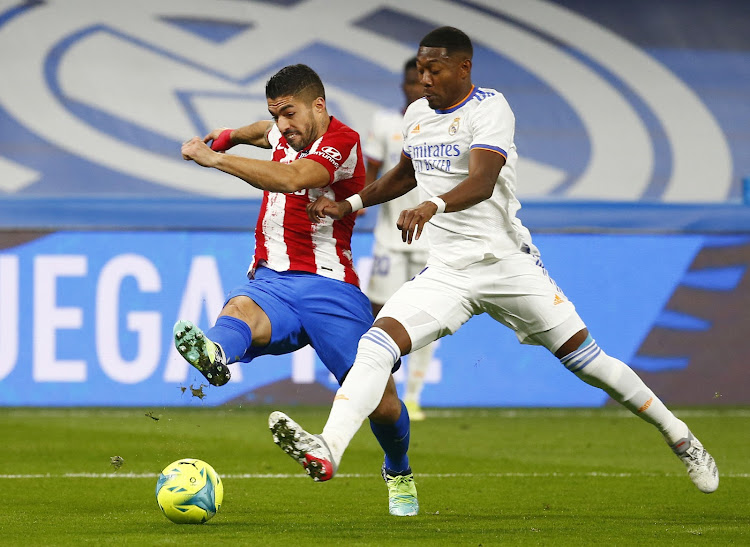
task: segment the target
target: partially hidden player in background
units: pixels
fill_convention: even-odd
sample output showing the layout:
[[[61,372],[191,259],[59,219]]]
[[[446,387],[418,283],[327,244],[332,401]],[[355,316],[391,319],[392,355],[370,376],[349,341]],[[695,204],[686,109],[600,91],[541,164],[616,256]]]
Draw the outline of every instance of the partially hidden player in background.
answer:
[[[260,355],[282,355],[310,344],[340,384],[354,363],[358,339],[370,328],[373,318],[367,297],[360,291],[351,253],[351,239],[355,216],[318,223],[310,221],[305,208],[323,195],[338,201],[363,189],[365,177],[359,134],[327,113],[324,87],[318,75],[306,65],[292,65],[279,70],[266,84],[267,104],[274,121],[262,121],[237,129],[216,129],[202,139],[196,136],[182,145],[183,158],[233,175],[265,191],[255,232],[255,251],[246,283],[231,291],[214,326],[205,332],[189,321],[178,321],[174,328],[174,341],[180,354],[215,386],[223,385],[231,379],[227,364],[249,361]],[[410,421],[391,376],[379,402],[370,414],[371,429],[385,452],[385,466],[411,478],[408,454]],[[399,516],[416,515],[419,506],[413,481],[387,481],[390,513]],[[271,162],[222,153],[238,143],[274,150]],[[304,453],[296,454],[301,464],[310,466],[312,476],[318,461],[306,462]]]
[[[374,232],[373,265],[366,293],[372,304],[373,315],[377,316],[385,303],[403,284],[416,276],[425,266],[428,256],[427,238],[413,241],[411,245],[403,241],[397,223],[401,211],[415,207],[422,201],[416,188],[404,195],[379,205]],[[402,110],[388,109],[379,110],[374,114],[363,151],[366,161],[366,185],[375,181],[379,173],[385,173],[398,164],[403,148],[402,126],[404,113],[409,104],[423,96],[423,87],[419,81],[416,56],[406,61],[403,70],[403,78],[401,86],[406,104]],[[409,354],[406,366],[407,379],[403,399],[412,421],[425,419],[425,415],[421,407],[421,396],[426,374],[432,360],[434,346],[429,344]]]
[[[292,429],[285,437],[293,449],[321,462],[319,467],[336,469],[347,446],[365,418],[379,402],[393,365],[400,356],[454,332],[474,315],[485,313],[514,330],[521,343],[544,346],[580,379],[603,390],[638,417],[655,426],[685,466],[693,483],[704,493],[715,492],[719,483],[719,474],[714,460],[682,420],[678,419],[627,365],[599,348],[573,306],[549,276],[527,230],[516,216],[520,205],[515,197],[517,152],[514,143],[515,118],[504,96],[494,89],[474,87],[471,78],[473,44],[463,31],[445,26],[428,33],[419,44],[418,66],[425,97],[411,104],[404,117],[404,154],[399,164],[359,194],[337,202],[322,198],[310,207],[311,219],[343,218],[360,208],[387,201],[418,186],[429,199],[402,213],[398,222],[405,240],[410,241],[428,231],[430,256],[426,270],[396,292],[386,303],[373,326],[360,340],[355,364],[339,390],[321,436],[308,433],[286,415],[277,411],[268,418],[271,429]],[[627,450],[627,439],[621,445]]]

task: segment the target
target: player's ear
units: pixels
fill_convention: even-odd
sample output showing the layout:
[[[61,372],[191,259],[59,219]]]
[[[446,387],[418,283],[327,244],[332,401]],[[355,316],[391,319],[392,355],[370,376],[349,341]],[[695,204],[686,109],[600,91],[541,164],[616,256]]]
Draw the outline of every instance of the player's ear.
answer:
[[[469,57],[460,62],[459,67],[459,73],[462,78],[470,77],[471,75],[472,61]]]
[[[324,112],[326,109],[326,103],[325,98],[321,97],[318,97],[314,100],[313,104],[313,109],[319,112]]]

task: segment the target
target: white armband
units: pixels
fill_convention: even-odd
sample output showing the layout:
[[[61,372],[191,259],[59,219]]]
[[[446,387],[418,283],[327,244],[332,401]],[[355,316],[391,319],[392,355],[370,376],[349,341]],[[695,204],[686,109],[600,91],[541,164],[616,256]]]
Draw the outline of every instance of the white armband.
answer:
[[[443,199],[437,196],[431,198],[427,201],[429,201],[433,203],[437,206],[437,210],[436,214],[439,213],[444,213],[446,208],[446,204]]]
[[[364,207],[363,202],[359,194],[353,194],[344,200],[350,203],[352,209],[352,213],[356,212],[360,210]]]

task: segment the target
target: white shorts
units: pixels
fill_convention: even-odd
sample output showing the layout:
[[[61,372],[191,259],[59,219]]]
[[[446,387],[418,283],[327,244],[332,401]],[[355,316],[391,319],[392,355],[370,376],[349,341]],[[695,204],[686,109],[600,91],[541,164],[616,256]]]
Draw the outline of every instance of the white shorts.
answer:
[[[387,302],[377,317],[392,317],[402,324],[411,338],[413,351],[430,343],[439,338],[453,333],[474,315],[487,313],[497,321],[513,329],[521,343],[544,346],[553,353],[577,332],[585,328],[573,305],[553,281],[538,258],[520,251],[515,254],[499,259],[489,259],[471,265],[463,269],[454,269],[432,260],[423,272],[400,288]]]
[[[376,243],[373,249],[373,264],[371,274],[366,293],[371,302],[382,305],[406,282],[413,278],[423,270],[427,261],[428,252],[413,252],[391,251]]]

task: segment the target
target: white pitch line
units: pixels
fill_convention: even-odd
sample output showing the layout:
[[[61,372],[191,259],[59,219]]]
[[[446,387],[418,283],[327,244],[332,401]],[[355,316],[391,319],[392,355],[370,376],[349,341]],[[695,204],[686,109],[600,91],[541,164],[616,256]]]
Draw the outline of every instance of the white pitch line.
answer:
[[[634,415],[625,409],[613,407],[571,408],[536,408],[531,407],[516,409],[490,408],[428,408],[425,412],[429,418],[453,418],[494,417],[506,419],[513,418],[607,418],[630,418]],[[110,408],[96,409],[57,409],[51,408],[39,410],[20,407],[3,409],[3,417],[22,418],[55,418],[62,417],[77,418],[100,417],[125,418],[142,418],[147,409],[140,410]],[[674,410],[677,417],[695,418],[750,418],[750,409],[723,409],[719,408],[703,409],[694,409]],[[201,411],[209,411],[217,415],[241,415],[245,410],[234,412],[231,408],[217,407],[201,408]],[[179,412],[190,407],[161,407],[152,409],[160,417],[169,418],[171,411]],[[251,410],[246,416],[251,416],[254,414]]]
[[[428,418],[461,418],[474,417],[523,418],[631,418],[635,416],[628,410],[615,408],[567,409],[537,409],[533,408],[523,409],[489,409],[423,409]],[[750,418],[750,409],[689,409],[679,410],[673,411],[677,416],[691,418]]]
[[[549,472],[525,473],[517,472],[495,473],[420,473],[417,477],[422,478],[583,478],[587,477],[600,478],[672,477],[683,477],[683,473],[625,473],[593,472],[573,472],[569,473]],[[159,475],[155,473],[65,473],[63,474],[8,474],[0,475],[0,479],[77,478],[110,479],[155,479]],[[220,475],[223,480],[254,479],[291,479],[308,478],[305,474],[299,473],[295,474],[232,474]],[[379,477],[379,474],[350,474],[342,473],[335,476],[339,478],[372,478]],[[750,473],[722,473],[721,478],[750,478]]]

